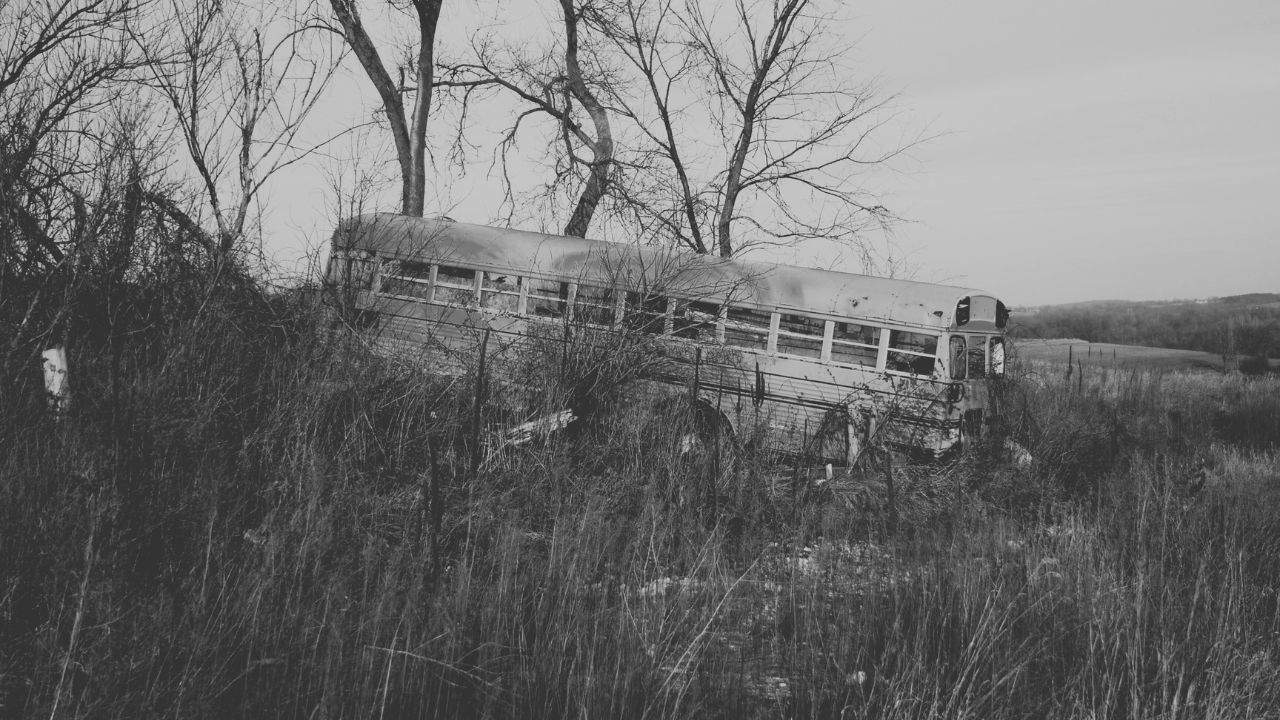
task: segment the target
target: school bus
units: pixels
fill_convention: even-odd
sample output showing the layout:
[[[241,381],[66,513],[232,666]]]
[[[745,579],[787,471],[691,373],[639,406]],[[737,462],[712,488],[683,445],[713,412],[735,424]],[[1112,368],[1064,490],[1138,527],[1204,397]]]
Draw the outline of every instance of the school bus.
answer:
[[[690,393],[715,412],[736,438],[757,438],[766,447],[841,465],[853,464],[872,443],[934,459],[955,452],[980,434],[994,411],[987,382],[1004,373],[1008,311],[1003,301],[982,290],[778,264],[705,256],[672,250],[390,214],[370,214],[343,221],[334,234],[328,279],[348,290],[354,306],[367,317],[374,347],[440,372],[450,372],[448,359],[475,345],[482,330],[505,347],[539,337],[569,337],[568,328],[587,328],[604,336],[613,333],[643,333],[666,361],[637,382],[657,392]]]

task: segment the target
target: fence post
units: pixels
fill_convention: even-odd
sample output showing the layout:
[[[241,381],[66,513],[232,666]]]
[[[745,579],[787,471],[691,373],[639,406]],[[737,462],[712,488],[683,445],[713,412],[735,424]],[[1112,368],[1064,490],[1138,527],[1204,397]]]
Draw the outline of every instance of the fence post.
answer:
[[[471,477],[473,484],[477,478],[482,456],[481,439],[481,428],[486,376],[486,360],[487,346],[490,336],[490,328],[486,328],[481,342],[476,382],[471,431]]]
[[[429,483],[424,494],[428,504],[426,516],[428,527],[429,557],[429,567],[430,577],[433,583],[438,576],[440,570],[439,547],[439,538],[443,512],[441,496],[439,464],[436,443],[429,433],[427,439],[427,447],[429,459]]]

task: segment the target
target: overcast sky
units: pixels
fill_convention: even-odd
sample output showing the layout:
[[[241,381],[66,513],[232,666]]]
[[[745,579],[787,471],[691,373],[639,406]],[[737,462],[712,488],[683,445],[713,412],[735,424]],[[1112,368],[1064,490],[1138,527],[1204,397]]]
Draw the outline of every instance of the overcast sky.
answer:
[[[955,282],[989,289],[1019,305],[1116,298],[1145,299],[1204,297],[1255,291],[1280,291],[1280,1],[1096,0],[977,0],[970,2],[872,0],[848,5],[847,38],[857,44],[857,67],[899,95],[908,122],[936,136],[915,151],[903,174],[884,178],[885,204],[912,221],[898,226],[892,239],[910,258],[919,279]],[[280,209],[268,217],[269,253],[286,263],[325,240],[327,179],[314,168],[298,167],[273,194]],[[458,221],[487,222],[496,203],[487,185],[472,183],[464,191],[443,190],[439,200]],[[335,85],[347,113],[360,104],[348,83]],[[367,162],[383,157],[365,139],[353,151]],[[449,33],[451,0],[446,0],[440,33]],[[506,2],[512,13],[533,0]]]

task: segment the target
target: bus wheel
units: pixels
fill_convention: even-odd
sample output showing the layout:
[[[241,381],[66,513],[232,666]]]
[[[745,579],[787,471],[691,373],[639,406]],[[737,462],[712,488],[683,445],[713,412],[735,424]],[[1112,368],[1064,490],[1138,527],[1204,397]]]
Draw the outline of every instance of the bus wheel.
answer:
[[[682,397],[670,399],[655,406],[651,423],[656,435],[665,436],[671,444],[671,449],[677,457],[714,469],[718,466],[721,472],[732,469],[738,460],[738,443],[731,423],[723,413],[707,402]]]
[[[846,406],[837,406],[827,411],[817,429],[809,440],[806,454],[809,460],[822,465],[848,466],[858,458],[860,438],[866,435],[866,431],[860,428]]]

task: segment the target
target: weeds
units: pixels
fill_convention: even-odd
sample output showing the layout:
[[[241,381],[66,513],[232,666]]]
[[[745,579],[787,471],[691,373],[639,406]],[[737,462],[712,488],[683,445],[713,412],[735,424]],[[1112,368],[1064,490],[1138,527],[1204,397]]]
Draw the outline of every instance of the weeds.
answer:
[[[578,432],[489,453],[472,472],[474,377],[437,379],[375,357],[348,333],[333,333],[306,294],[269,297],[243,282],[150,301],[139,287],[133,317],[116,318],[113,332],[74,344],[75,406],[60,423],[47,417],[35,372],[4,389],[8,413],[0,430],[0,704],[5,714],[58,716],[867,717],[901,718],[1276,717],[1280,706],[1276,593],[1277,387],[1276,380],[1107,372],[1054,380],[1043,367],[1000,390],[1006,423],[990,448],[944,468],[900,466],[895,473],[895,532],[888,532],[883,477],[839,478],[823,487],[792,493],[793,471],[764,455],[745,453],[717,469],[681,453],[677,422],[657,422],[635,407],[607,403],[633,362],[610,367],[586,355],[538,365],[548,407],[570,397],[601,419]],[[481,439],[516,419],[496,369],[480,409]],[[1036,459],[1024,470],[994,462],[1004,435],[1024,444]]]

